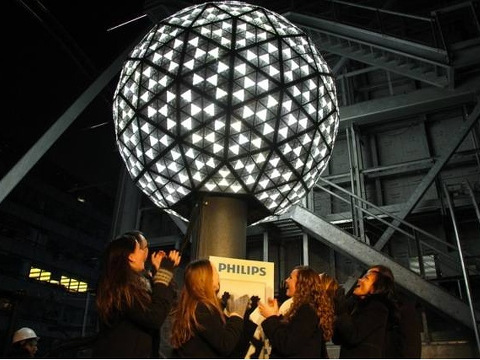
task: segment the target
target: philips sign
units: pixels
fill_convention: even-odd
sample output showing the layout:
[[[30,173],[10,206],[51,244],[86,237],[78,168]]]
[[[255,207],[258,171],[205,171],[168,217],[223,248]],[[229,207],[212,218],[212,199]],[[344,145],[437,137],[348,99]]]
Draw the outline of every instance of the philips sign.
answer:
[[[253,275],[266,276],[267,272],[265,267],[253,266],[246,265],[232,264],[221,262],[218,265],[218,270],[220,274],[223,272],[230,273],[246,275]]]

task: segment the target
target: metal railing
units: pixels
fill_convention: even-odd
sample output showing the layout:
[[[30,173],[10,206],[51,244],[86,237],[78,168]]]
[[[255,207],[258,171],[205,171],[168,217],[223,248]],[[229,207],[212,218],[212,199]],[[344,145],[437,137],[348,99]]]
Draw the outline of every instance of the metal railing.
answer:
[[[402,234],[408,239],[414,241],[417,249],[417,255],[420,269],[420,276],[425,278],[425,271],[423,263],[424,248],[428,248],[430,252],[436,255],[440,255],[438,258],[441,263],[440,265],[450,268],[459,274],[462,272],[460,261],[458,257],[446,251],[454,252],[458,254],[458,248],[454,245],[402,219],[374,204],[358,196],[328,180],[320,177],[315,186],[343,202],[349,204],[352,209],[352,213],[354,213],[353,209],[359,210],[365,214],[365,218],[374,219],[383,224],[389,227],[393,227],[396,231]],[[394,226],[388,219],[400,221],[400,226]],[[345,197],[331,190],[327,187],[331,187],[346,195]],[[441,250],[438,246],[444,246],[447,251]],[[464,255],[469,256],[472,254],[464,252]],[[424,241],[429,239],[431,243]],[[425,239],[420,239],[421,235]]]
[[[382,34],[401,38],[410,41],[444,50],[447,50],[443,35],[435,17],[427,17],[408,14],[362,5],[339,0],[325,0],[318,2],[314,2],[297,6],[294,1],[292,10],[316,16],[334,20],[337,22],[377,32]]]

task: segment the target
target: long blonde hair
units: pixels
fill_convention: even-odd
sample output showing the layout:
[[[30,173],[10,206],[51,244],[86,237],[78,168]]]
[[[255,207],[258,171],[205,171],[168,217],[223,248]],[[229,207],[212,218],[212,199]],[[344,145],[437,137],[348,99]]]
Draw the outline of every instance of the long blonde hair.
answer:
[[[334,314],[333,301],[322,288],[318,273],[312,269],[306,266],[299,266],[294,268],[297,272],[297,277],[292,305],[286,313],[284,317],[285,321],[289,322],[302,305],[307,304],[314,308],[319,319],[319,325],[323,332],[323,337],[325,341],[330,340],[333,334],[333,326]]]
[[[199,303],[204,304],[213,313],[217,312],[225,323],[225,318],[213,286],[213,270],[212,265],[208,259],[201,259],[192,262],[186,266],[184,277],[184,285],[182,289],[179,301],[173,312],[173,317],[171,339],[171,343],[174,348],[178,348],[190,339],[194,334],[195,330],[200,328],[195,312]]]

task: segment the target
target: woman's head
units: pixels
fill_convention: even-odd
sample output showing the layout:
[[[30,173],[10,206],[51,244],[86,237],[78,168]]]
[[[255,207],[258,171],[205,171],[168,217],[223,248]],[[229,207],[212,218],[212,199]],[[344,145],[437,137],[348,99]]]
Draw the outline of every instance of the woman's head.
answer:
[[[292,305],[285,315],[285,320],[290,321],[300,307],[306,304],[310,305],[315,310],[319,320],[319,324],[323,331],[324,340],[328,340],[332,337],[334,313],[332,297],[329,296],[321,284],[321,279],[318,273],[308,266],[297,266],[292,271],[289,277],[286,281],[287,291],[287,295],[292,297],[293,301]]]
[[[112,313],[131,307],[134,301],[144,308],[150,303],[151,299],[145,283],[138,278],[144,269],[145,259],[148,253],[148,249],[142,248],[141,244],[145,238],[139,233],[125,233],[115,239],[109,243],[105,251],[104,256],[103,270],[99,280],[96,300],[97,308],[102,319],[107,323]]]
[[[395,290],[394,281],[394,277],[392,271],[388,267],[381,265],[374,265],[368,269],[364,276],[360,278],[357,282],[357,286],[354,290],[354,294],[362,298],[369,295],[374,294],[380,294],[385,295],[389,298],[394,296]]]
[[[190,296],[198,300],[207,298],[208,299],[215,297],[219,290],[219,276],[216,268],[209,260],[201,259],[192,262],[187,265],[184,275],[184,285],[186,290]]]
[[[104,258],[105,263],[104,264],[106,272],[124,272],[131,267],[130,262],[131,256],[139,247],[138,243],[134,236],[128,235],[121,235],[109,243],[105,251]]]
[[[289,276],[285,281],[285,283],[286,293],[287,297],[293,297],[294,294],[296,290],[296,285],[298,273],[298,268],[294,268],[291,272]]]
[[[217,296],[220,287],[218,271],[214,265],[207,259],[202,259],[191,262],[186,266],[184,274],[184,285],[181,292],[180,299],[174,311],[172,328],[171,343],[174,348],[178,348],[192,337],[195,330],[200,326],[196,317],[196,309],[198,304],[201,303],[210,309],[213,313],[217,313],[224,321],[224,315]]]
[[[136,231],[125,232],[121,237],[130,237],[134,239],[138,244],[135,248],[133,252],[129,254],[129,262],[132,269],[139,272],[145,270],[145,263],[147,260],[149,251],[148,247],[148,243],[145,237],[142,232],[134,230]]]
[[[314,288],[314,284],[318,281],[318,274],[312,269],[306,266],[297,266],[291,271],[290,275],[286,280],[286,292],[287,296],[292,297],[296,294],[303,294],[307,293]]]

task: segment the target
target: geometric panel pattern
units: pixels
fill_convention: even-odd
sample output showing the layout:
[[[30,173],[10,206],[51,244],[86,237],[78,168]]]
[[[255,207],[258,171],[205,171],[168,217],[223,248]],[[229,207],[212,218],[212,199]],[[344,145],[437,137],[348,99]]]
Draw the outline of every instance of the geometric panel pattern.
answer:
[[[255,198],[272,215],[282,214],[292,205],[298,203],[314,185],[330,158],[339,123],[339,118],[334,81],[330,69],[305,33],[283,17],[264,8],[240,2],[211,2],[186,8],[155,25],[132,51],[123,67],[115,93],[113,110],[116,138],[120,153],[133,180],[156,205],[173,213],[174,206],[185,197],[204,192],[241,195]]]

